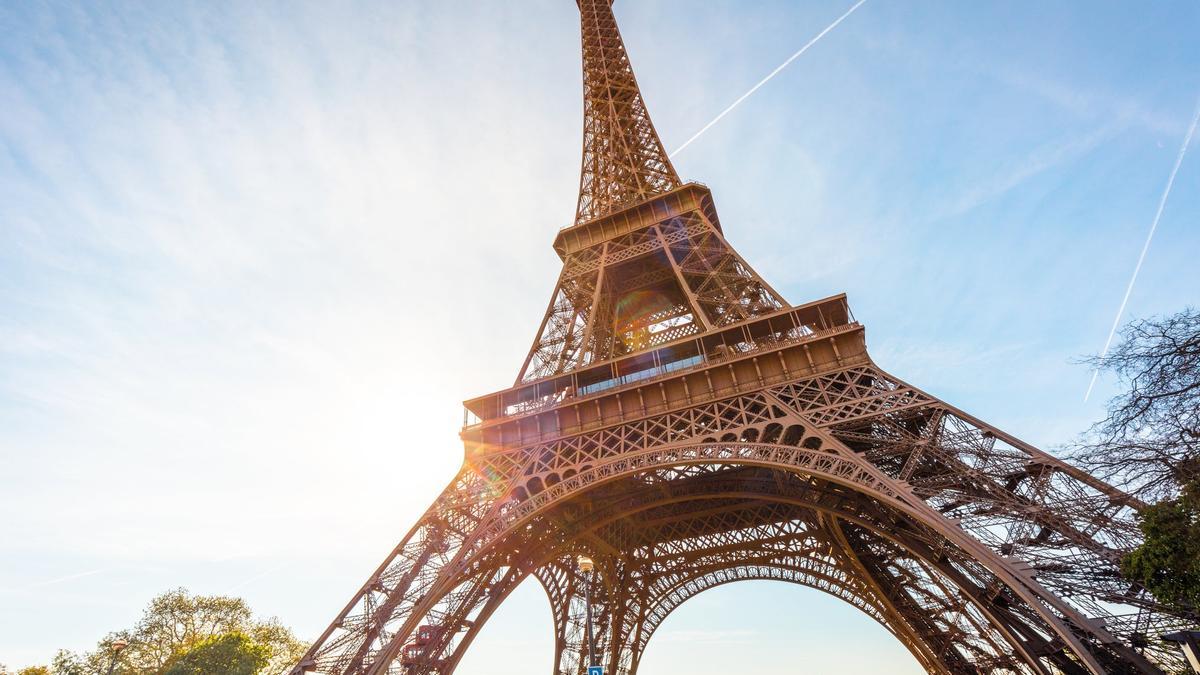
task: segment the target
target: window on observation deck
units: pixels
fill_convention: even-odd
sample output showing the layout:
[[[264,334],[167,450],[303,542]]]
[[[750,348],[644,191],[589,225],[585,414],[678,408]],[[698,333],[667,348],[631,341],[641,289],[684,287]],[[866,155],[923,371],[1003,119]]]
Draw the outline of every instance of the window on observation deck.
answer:
[[[622,361],[615,365],[616,375],[603,380],[580,387],[580,394],[585,395],[644,380],[651,379],[660,375],[685,369],[703,363],[705,357],[697,352],[695,343],[686,343],[673,348],[668,348]]]

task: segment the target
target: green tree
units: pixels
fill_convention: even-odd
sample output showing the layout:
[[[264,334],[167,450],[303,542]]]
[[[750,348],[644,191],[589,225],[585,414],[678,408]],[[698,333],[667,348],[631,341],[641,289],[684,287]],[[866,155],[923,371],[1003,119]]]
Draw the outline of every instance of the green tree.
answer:
[[[262,675],[280,675],[287,672],[303,654],[306,646],[276,619],[257,619],[243,599],[224,596],[193,595],[184,589],[176,589],[154,598],[135,627],[107,634],[94,651],[79,655],[61,650],[52,663],[52,675],[90,675],[107,672],[112,659],[111,643],[118,638],[126,640],[129,645],[121,652],[113,675],[160,675],[166,666],[203,643],[232,634],[242,634],[255,645],[265,648],[266,660]]]
[[[1188,613],[1194,613],[1200,605],[1200,479],[1186,484],[1179,498],[1164,501],[1146,508],[1139,514],[1140,526],[1145,538],[1144,543],[1122,560],[1122,572],[1127,578],[1140,582],[1160,601]]]
[[[46,666],[31,666],[17,670],[15,675],[52,675],[51,669]],[[0,675],[12,675],[12,672],[4,665],[0,663]]]
[[[308,648],[308,644],[297,639],[290,629],[285,626],[275,618],[257,621],[248,628],[247,633],[255,642],[270,647],[269,661],[263,672],[270,675],[282,675],[290,672],[291,668],[303,657]]]
[[[130,644],[123,656],[125,662],[143,672],[156,672],[175,656],[210,638],[244,630],[252,624],[252,612],[243,599],[221,596],[190,595],[185,589],[176,589],[154,598],[128,639]]]
[[[223,675],[256,675],[269,663],[272,648],[256,642],[243,633],[237,631],[201,640],[185,652],[178,654],[168,661],[161,675],[209,675],[219,673]]]
[[[51,664],[51,671],[53,675],[82,675],[93,672],[106,672],[99,669],[98,661],[94,667],[89,667],[90,664],[82,657],[67,650],[59,650],[52,659]]]

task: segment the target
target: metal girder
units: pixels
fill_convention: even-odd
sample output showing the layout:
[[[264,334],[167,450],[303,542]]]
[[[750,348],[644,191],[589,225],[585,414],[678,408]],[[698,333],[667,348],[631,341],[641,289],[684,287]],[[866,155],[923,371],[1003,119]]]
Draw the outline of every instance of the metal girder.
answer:
[[[569,254],[536,338],[517,378],[518,383],[556,375],[688,336],[707,332],[780,310],[788,305],[781,296],[746,263],[726,241],[715,223],[699,208]],[[670,327],[666,320],[677,317],[685,320]]]

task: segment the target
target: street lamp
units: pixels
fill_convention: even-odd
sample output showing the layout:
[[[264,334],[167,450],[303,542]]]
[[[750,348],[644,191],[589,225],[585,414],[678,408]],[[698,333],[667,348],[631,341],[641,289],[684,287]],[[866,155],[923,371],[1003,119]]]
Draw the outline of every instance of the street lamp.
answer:
[[[592,631],[592,611],[591,592],[592,578],[595,565],[593,560],[589,557],[585,555],[578,555],[577,562],[580,571],[587,575],[587,582],[585,586],[586,608],[586,620],[587,664],[589,669],[595,665],[594,643]]]
[[[1181,631],[1173,633],[1162,635],[1162,640],[1177,643],[1185,655],[1190,665],[1194,672],[1200,673],[1200,631]]]
[[[122,650],[128,646],[128,641],[124,639],[119,638],[110,643],[110,647],[113,653],[112,659],[108,671],[108,675],[112,675],[114,671],[116,663]]]

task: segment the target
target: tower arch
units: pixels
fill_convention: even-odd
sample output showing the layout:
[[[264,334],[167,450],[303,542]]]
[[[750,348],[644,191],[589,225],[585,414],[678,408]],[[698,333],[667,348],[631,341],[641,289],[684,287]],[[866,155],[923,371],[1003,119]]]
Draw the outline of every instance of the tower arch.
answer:
[[[813,578],[788,566],[745,566],[726,570],[709,572],[696,578],[693,584],[681,589],[678,598],[661,606],[661,617],[655,617],[655,622],[645,628],[648,634],[636,647],[632,660],[631,672],[637,672],[647,649],[666,621],[690,601],[715,589],[731,586],[741,586],[741,582],[769,582],[806,588],[842,602],[880,626],[906,649],[924,669],[930,672],[946,672],[940,668],[935,655],[926,653],[921,643],[909,644],[903,636],[896,634],[894,627],[871,606],[863,606],[839,594],[836,589],[827,588],[825,578]]]
[[[911,526],[913,516],[879,499],[864,500],[844,470],[800,471],[787,464],[739,463],[727,447],[699,447],[671,455],[660,465],[631,467],[627,476],[689,472],[691,484],[674,474],[667,489],[661,481],[649,481],[649,488],[640,488],[638,479],[626,495],[612,492],[599,498],[580,487],[570,498],[611,502],[615,506],[590,512],[586,524],[555,534],[601,560],[603,552],[588,548],[589,537],[599,531],[608,540],[614,535],[604,530],[618,520],[662,522],[675,518],[677,527],[641,532],[625,541],[622,562],[607,571],[617,588],[641,588],[646,594],[640,598],[618,597],[600,601],[601,606],[637,607],[637,611],[611,623],[602,611],[599,621],[608,632],[606,646],[613,672],[635,672],[638,657],[661,619],[685,599],[695,580],[709,574],[727,575],[746,568],[778,568],[807,573],[812,584],[888,621],[891,630],[924,663],[935,672],[961,672],[979,658],[1021,672],[1044,672],[1034,651],[1036,640],[1063,639],[1064,630],[995,574],[929,528]],[[898,577],[921,598],[889,596],[883,592],[884,586],[895,586]],[[988,587],[994,599],[1004,596],[1011,609],[1000,614],[979,596]],[[569,673],[578,669],[567,646],[555,673]],[[784,456],[786,447],[756,446],[756,457]],[[622,484],[624,475],[610,475],[590,491]],[[855,550],[874,550],[871,562],[854,555]],[[795,551],[807,536],[809,558]],[[565,627],[568,619],[560,612],[555,622]],[[882,551],[890,558],[883,564],[877,558]],[[1070,658],[1064,658],[1062,667],[1070,672]],[[749,476],[745,469],[768,469]],[[558,502],[549,502],[542,507],[550,511]],[[569,555],[559,566],[571,566]],[[675,462],[686,456],[692,464]],[[570,603],[557,604],[564,612]]]

